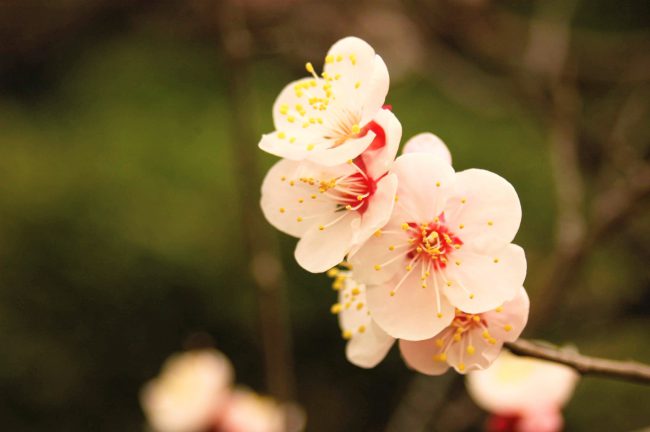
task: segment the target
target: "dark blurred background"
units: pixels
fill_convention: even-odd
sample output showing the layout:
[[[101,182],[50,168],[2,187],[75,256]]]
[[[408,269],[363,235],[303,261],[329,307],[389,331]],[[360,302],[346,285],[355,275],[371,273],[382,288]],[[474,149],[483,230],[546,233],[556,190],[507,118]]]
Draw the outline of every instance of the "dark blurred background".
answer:
[[[418,0],[347,1],[285,0],[179,1],[113,0],[0,0],[0,347],[0,429],[10,431],[138,431],[145,425],[138,401],[139,386],[156,374],[168,354],[210,340],[233,360],[240,382],[283,399],[295,399],[307,409],[309,431],[479,430],[483,416],[464,396],[461,380],[450,377],[415,379],[394,350],[379,367],[367,372],[346,362],[336,319],[328,310],[335,297],[325,276],[304,273],[291,257],[295,240],[277,233],[262,219],[257,206],[259,184],[266,169],[277,159],[256,149],[258,135],[272,129],[271,105],[284,84],[303,76],[305,60],[320,67],[327,48],[341,36],[364,37],[386,61],[392,78],[388,101],[404,126],[404,139],[426,130],[440,135],[450,147],[457,170],[479,166],[509,178],[519,192],[525,216],[516,241],[527,250],[533,312],[525,336],[576,345],[585,354],[650,362],[650,221],[648,217],[650,109],[650,5],[649,1],[570,0],[566,1]],[[650,424],[649,387],[586,377],[565,412],[568,431],[628,431]]]

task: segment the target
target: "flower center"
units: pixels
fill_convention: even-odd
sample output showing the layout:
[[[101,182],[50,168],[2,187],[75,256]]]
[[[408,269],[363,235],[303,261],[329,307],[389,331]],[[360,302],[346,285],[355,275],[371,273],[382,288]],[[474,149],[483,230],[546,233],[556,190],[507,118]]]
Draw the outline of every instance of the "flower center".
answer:
[[[461,239],[452,233],[445,224],[443,212],[431,222],[418,225],[413,222],[406,222],[401,226],[409,235],[409,242],[412,246],[406,257],[416,261],[424,260],[435,270],[446,267],[449,260],[449,256],[455,249],[459,249],[463,243]]]

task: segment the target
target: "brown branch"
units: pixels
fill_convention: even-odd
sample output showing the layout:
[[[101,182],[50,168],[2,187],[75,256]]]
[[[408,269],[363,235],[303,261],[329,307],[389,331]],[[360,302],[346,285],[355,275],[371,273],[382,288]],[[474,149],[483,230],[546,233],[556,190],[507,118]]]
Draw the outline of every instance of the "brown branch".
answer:
[[[259,206],[259,187],[261,183],[257,160],[257,138],[255,128],[251,126],[251,86],[248,80],[249,64],[252,40],[247,28],[243,11],[232,1],[222,1],[216,11],[223,55],[226,65],[227,93],[229,108],[232,152],[234,157],[236,179],[233,184],[238,190],[240,209],[241,229],[244,235],[244,255],[250,258],[249,281],[257,290],[259,326],[264,357],[265,373],[268,390],[273,396],[282,400],[292,399],[295,385],[288,318],[285,295],[285,272],[278,257],[277,242],[266,225],[258,222],[263,219]]]
[[[650,366],[645,364],[633,361],[620,361],[586,356],[578,353],[572,350],[553,347],[549,344],[543,344],[529,341],[524,339],[520,339],[514,342],[504,344],[513,354],[545,360],[569,366],[582,375],[591,375],[623,380],[636,383],[650,385]]]

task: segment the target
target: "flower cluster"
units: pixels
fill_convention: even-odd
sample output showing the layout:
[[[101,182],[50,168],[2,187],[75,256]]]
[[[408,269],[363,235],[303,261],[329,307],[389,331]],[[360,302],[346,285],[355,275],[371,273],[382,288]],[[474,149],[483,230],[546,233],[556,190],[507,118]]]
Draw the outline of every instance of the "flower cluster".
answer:
[[[140,399],[150,427],[157,432],[280,432],[301,430],[304,420],[302,412],[292,405],[282,405],[270,398],[261,396],[254,392],[241,387],[233,388],[234,371],[230,362],[221,352],[210,349],[203,349],[174,354],[165,363],[159,376],[148,382],[141,391]]]
[[[344,339],[349,339],[347,354],[349,361],[363,367],[373,367],[386,355],[396,338],[405,361],[416,370],[429,374],[441,374],[451,366],[461,373],[486,367],[496,358],[504,342],[516,340],[526,324],[529,300],[523,287],[527,264],[523,250],[512,243],[521,221],[521,207],[515,190],[505,179],[486,170],[471,169],[455,173],[448,148],[437,136],[426,132],[408,140],[402,155],[396,158],[402,134],[401,124],[385,102],[390,82],[386,66],[370,45],[356,37],[345,38],[334,44],[325,57],[323,73],[317,75],[311,62],[305,67],[312,76],[289,84],[279,95],[272,111],[276,130],[262,137],[259,148],[283,158],[271,168],[263,182],[261,204],[266,219],[276,228],[299,239],[295,252],[296,261],[306,270],[317,273],[329,270],[340,298],[331,311],[339,314]],[[335,268],[344,261],[346,270]]]

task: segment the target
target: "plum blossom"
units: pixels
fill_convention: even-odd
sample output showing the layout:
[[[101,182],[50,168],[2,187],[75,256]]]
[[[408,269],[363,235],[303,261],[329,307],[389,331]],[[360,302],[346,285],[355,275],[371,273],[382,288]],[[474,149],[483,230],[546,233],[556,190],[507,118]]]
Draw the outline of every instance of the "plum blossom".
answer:
[[[262,187],[261,207],[266,218],[274,227],[290,235],[300,238],[295,251],[295,258],[302,267],[311,272],[323,272],[341,262],[354,246],[362,243],[387,222],[393,209],[397,183],[396,175],[387,173],[395,159],[401,136],[401,125],[389,109],[381,109],[371,127],[374,131],[372,144],[363,153],[341,165],[323,166],[311,161],[294,161],[286,159],[277,162],[265,177]]]
[[[386,355],[394,343],[395,339],[387,334],[375,323],[371,317],[366,304],[366,289],[364,285],[357,283],[354,279],[351,271],[342,271],[334,267],[328,274],[334,278],[333,288],[338,291],[338,302],[331,307],[331,312],[339,315],[339,324],[343,338],[347,340],[346,351],[346,357],[351,363],[364,368],[371,368],[377,365]]]
[[[212,424],[218,410],[228,400],[233,377],[233,368],[228,359],[218,351],[208,349],[192,351],[171,356],[163,365],[160,375],[146,384],[143,388],[140,395],[141,404],[150,425],[156,432],[193,432],[205,430]]]
[[[451,165],[452,163],[452,157],[448,148],[440,138],[432,133],[426,132],[414,136],[407,141],[402,152],[402,154],[427,152],[435,155],[441,158]]]
[[[569,401],[579,377],[573,369],[562,365],[541,360],[516,356],[504,351],[488,369],[467,374],[466,383],[469,394],[479,406],[493,414],[488,423],[488,430],[496,432],[557,432],[562,430],[563,424],[561,409]]]
[[[464,373],[487,368],[497,357],[502,348],[504,342],[511,342],[516,340],[523,330],[527,322],[529,310],[529,300],[525,290],[522,286],[516,297],[491,311],[475,314],[469,314],[456,309],[454,318],[449,326],[431,339],[416,341],[399,340],[399,344],[402,355],[407,364],[419,372],[430,375],[439,375],[445,373],[450,366],[460,373]]]
[[[304,415],[300,412],[294,410],[293,417],[301,417],[297,421],[298,425],[289,427],[289,415],[288,410],[294,406],[286,406],[269,397],[262,396],[250,390],[239,388],[233,391],[227,403],[217,421],[215,431],[220,432],[285,432],[301,430],[304,425]]]
[[[389,222],[349,256],[358,282],[366,283],[368,306],[376,323],[393,337],[410,340],[429,339],[451,325],[455,318],[457,309],[469,314],[477,314],[493,309],[514,297],[523,284],[526,271],[526,261],[523,249],[511,243],[518,229],[521,218],[521,209],[518,197],[512,185],[500,176],[485,170],[471,169],[456,173],[445,160],[429,152],[414,152],[400,156],[389,171],[399,179],[395,208]]]
[[[335,43],[326,54],[323,73],[318,77],[312,64],[306,63],[306,69],[313,76],[290,83],[282,90],[273,107],[274,132],[264,135],[258,145],[261,149],[274,155],[292,160],[307,160],[326,166],[338,165],[355,158],[370,146],[376,134],[367,128],[382,109],[389,86],[389,76],[385,63],[369,44],[357,37],[347,37]]]

